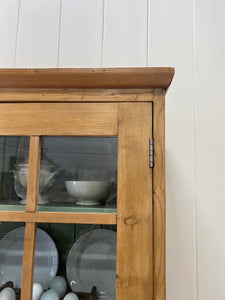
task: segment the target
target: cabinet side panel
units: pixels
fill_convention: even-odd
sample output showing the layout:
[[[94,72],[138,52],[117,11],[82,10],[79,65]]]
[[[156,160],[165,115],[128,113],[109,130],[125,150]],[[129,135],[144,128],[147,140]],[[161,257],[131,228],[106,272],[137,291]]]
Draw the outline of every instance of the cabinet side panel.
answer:
[[[149,140],[152,135],[152,103],[123,103],[119,104],[118,153],[118,203],[117,222],[118,226],[117,233],[117,300],[149,300],[153,299],[153,246],[152,191],[152,169],[149,168]]]
[[[156,98],[153,105],[153,116],[154,114],[153,123],[154,149],[155,161],[154,159],[155,167],[154,165],[153,184],[153,192],[154,214],[154,300],[166,300],[165,269],[165,109],[164,92],[160,93],[162,94],[157,94]]]

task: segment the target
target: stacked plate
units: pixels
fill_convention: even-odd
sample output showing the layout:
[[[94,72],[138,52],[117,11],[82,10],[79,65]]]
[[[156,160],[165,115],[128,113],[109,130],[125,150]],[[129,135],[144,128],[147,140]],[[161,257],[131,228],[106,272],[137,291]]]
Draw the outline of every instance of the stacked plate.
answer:
[[[15,287],[19,288],[21,287],[22,271],[23,256],[24,242],[24,237],[25,227],[23,226],[15,229],[11,231],[3,237],[0,241],[0,285],[2,285],[8,281],[13,281]],[[49,286],[51,281],[55,276],[57,272],[58,268],[58,252],[54,242],[48,234],[44,231],[38,228],[37,227],[36,242],[35,255],[34,278],[34,282],[40,283],[46,290]]]
[[[73,245],[68,256],[66,270],[67,268],[67,278],[72,291],[83,292],[91,290],[93,286],[96,286],[98,293],[99,299],[116,300],[116,234],[114,231],[103,229],[95,229],[81,236]]]

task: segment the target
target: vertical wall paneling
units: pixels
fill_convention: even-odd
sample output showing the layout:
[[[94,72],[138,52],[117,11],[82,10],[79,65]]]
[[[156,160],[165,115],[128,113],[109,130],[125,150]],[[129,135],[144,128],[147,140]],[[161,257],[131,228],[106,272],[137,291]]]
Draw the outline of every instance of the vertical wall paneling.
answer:
[[[62,4],[61,21],[60,43],[59,62],[59,67],[101,67],[102,45],[102,35],[103,13],[103,0],[63,0]]]
[[[166,176],[167,200],[167,300],[222,300],[225,294],[225,244],[224,239],[225,217],[225,186],[224,182],[225,158],[225,86],[225,50],[225,4],[224,0],[90,0],[0,0],[0,67],[72,67],[111,67],[150,66],[172,66],[176,68],[175,77],[166,97]],[[196,161],[196,171],[193,165]]]
[[[198,300],[217,300],[224,299],[225,295],[225,196],[225,83],[225,20],[224,16],[225,12],[225,4],[224,0],[195,0],[196,30],[196,66],[195,70],[196,78],[195,94],[196,102],[196,155],[197,199],[197,231],[198,251],[197,255],[198,261]]]
[[[148,1],[146,0],[105,0],[104,28],[103,51],[103,66],[110,66],[114,67],[123,66],[146,66],[147,57],[147,5]]]
[[[21,0],[20,14],[17,43],[16,56],[16,67],[56,67],[57,65],[58,42],[59,30],[60,6],[60,0]]]
[[[19,4],[19,0],[0,0],[0,67],[2,68],[6,67],[9,68],[14,67],[14,62],[16,42],[17,24],[18,18]]]
[[[61,31],[62,15],[62,4],[63,0],[60,0],[60,10],[59,15],[60,13],[59,17],[58,32],[58,42],[57,57],[57,68],[59,68],[59,64],[60,50],[60,45],[61,35]]]
[[[195,210],[194,149],[193,120],[194,116],[193,111],[193,66],[194,62],[193,51],[193,12],[192,1],[186,0],[177,1],[151,0],[149,10],[149,66],[171,66],[175,67],[175,77],[166,97],[166,192],[167,210],[166,227],[167,239],[166,254],[167,300],[196,300],[196,230],[195,225],[196,221]]]

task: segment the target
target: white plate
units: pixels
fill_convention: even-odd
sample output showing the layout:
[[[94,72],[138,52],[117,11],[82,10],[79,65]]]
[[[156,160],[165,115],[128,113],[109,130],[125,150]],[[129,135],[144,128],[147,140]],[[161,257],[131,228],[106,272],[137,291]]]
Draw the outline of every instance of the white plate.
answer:
[[[93,286],[96,286],[98,291],[105,295],[107,300],[115,300],[116,296],[116,234],[114,231],[103,229],[95,229],[83,235],[75,242],[70,251],[67,260],[66,271],[67,269],[67,278],[70,286],[73,291],[82,292],[89,292]]]
[[[23,252],[24,246],[24,236],[25,226],[19,227],[11,231],[3,237],[0,241],[0,283],[1,285],[8,281],[13,281],[15,287],[21,287],[22,271]],[[58,266],[58,252],[54,242],[48,234],[44,231],[38,228],[37,229],[36,240],[35,257],[34,278],[34,282],[39,283],[46,289],[49,287],[50,282],[55,276],[57,272]]]

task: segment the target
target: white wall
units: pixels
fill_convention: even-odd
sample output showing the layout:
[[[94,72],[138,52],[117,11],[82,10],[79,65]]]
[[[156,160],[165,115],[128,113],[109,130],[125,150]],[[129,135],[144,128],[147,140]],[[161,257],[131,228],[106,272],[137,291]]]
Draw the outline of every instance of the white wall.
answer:
[[[172,66],[176,67],[176,75],[167,95],[166,106],[167,205],[167,300],[225,300],[225,144],[225,0],[69,0],[0,0],[0,67],[61,67]]]

